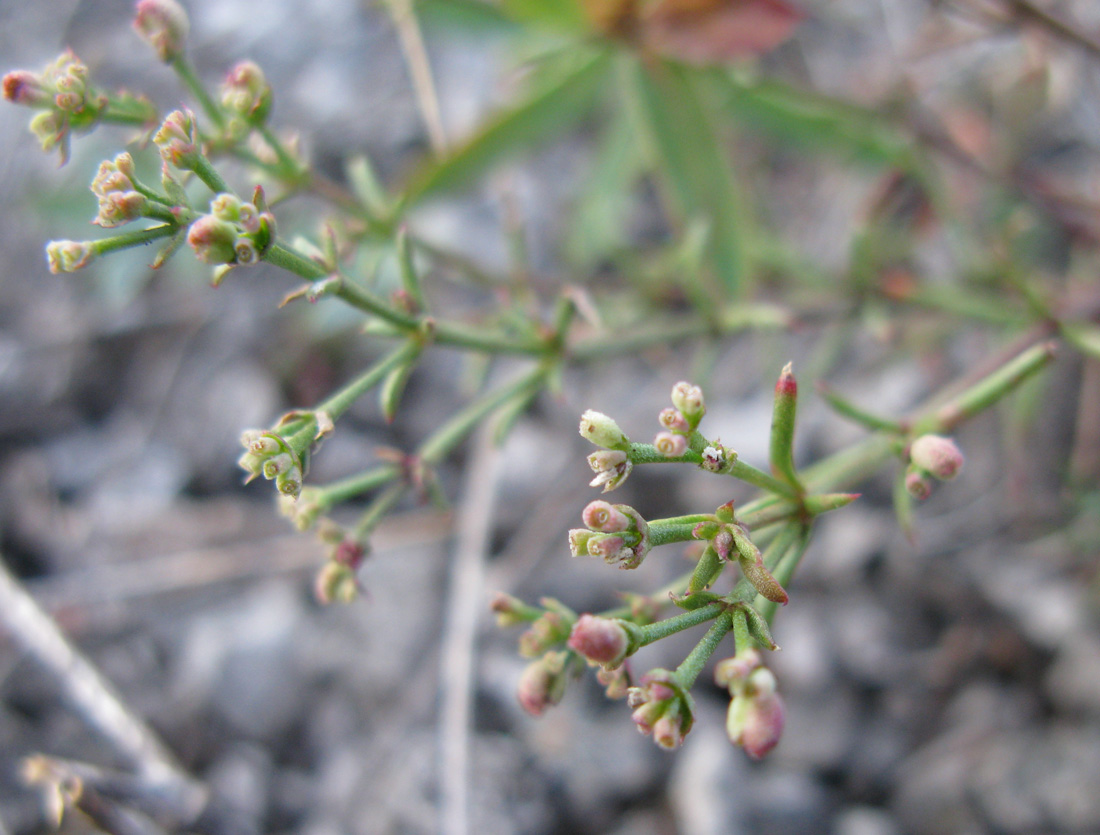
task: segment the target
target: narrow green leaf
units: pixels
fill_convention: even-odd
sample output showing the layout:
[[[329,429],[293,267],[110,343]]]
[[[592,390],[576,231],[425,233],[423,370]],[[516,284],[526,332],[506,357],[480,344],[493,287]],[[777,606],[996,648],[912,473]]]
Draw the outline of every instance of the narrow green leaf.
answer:
[[[429,196],[460,187],[503,158],[524,148],[545,140],[571,127],[590,110],[603,86],[609,64],[607,51],[575,50],[563,68],[519,104],[491,119],[485,127],[449,153],[444,159],[428,163],[412,180],[403,197],[403,209]]]
[[[715,127],[708,104],[702,97],[702,71],[665,62],[634,64],[634,90],[642,122],[652,141],[657,171],[664,180],[682,226],[698,218],[709,224],[710,232],[708,246],[710,260],[726,295],[737,296],[743,290],[749,271],[747,245],[749,216],[729,159],[730,155]]]
[[[545,25],[571,32],[585,32],[590,28],[588,21],[578,0],[502,0],[501,5],[505,12],[514,19],[521,22]]]
[[[880,115],[852,104],[815,93],[801,90],[774,79],[746,79],[735,71],[714,72],[712,77],[723,92],[725,106],[745,127],[762,131],[779,140],[804,149],[829,152],[869,162],[884,163],[912,171],[916,163],[912,142]]]

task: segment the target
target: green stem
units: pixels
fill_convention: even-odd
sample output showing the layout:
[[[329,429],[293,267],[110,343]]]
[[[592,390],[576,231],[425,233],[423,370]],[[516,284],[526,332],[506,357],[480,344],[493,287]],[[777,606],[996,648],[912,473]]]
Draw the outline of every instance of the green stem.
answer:
[[[328,508],[375,489],[399,477],[401,472],[397,466],[386,465],[371,469],[357,475],[316,488],[318,502]]]
[[[280,167],[279,173],[285,179],[292,180],[297,182],[302,181],[308,176],[308,172],[304,171],[295,159],[289,154],[276,134],[264,122],[254,126],[263,138],[265,143],[274,151]]]
[[[723,602],[715,602],[699,608],[641,627],[641,635],[640,646],[645,646],[718,617],[727,609],[727,604]]]
[[[355,538],[360,541],[364,540],[374,529],[385,514],[396,505],[409,489],[409,484],[403,480],[392,485],[385,491],[374,499],[354,527]]]
[[[156,240],[176,234],[180,228],[178,224],[166,224],[161,226],[127,232],[94,241],[93,245],[97,255],[101,255],[150,243]]]
[[[329,272],[323,266],[281,243],[276,241],[264,252],[263,259],[268,262],[308,280],[315,281],[329,276]]]
[[[738,458],[731,464],[727,466],[725,473],[729,475],[766,491],[793,498],[797,495],[797,489],[791,485],[772,476],[742,461]]]
[[[740,655],[744,652],[754,647],[755,642],[749,630],[747,615],[742,607],[732,612],[732,630],[734,634],[735,650],[735,655]]]
[[[328,413],[335,422],[357,399],[381,381],[391,370],[415,359],[421,349],[420,345],[414,341],[408,341],[343,388],[317,406],[315,411]]]
[[[181,54],[170,62],[171,65],[184,85],[196,99],[206,116],[220,129],[225,128],[225,118],[220,108],[212,98],[188,61],[185,56]]]
[[[534,371],[472,403],[441,427],[420,446],[419,457],[424,463],[429,465],[437,463],[464,439],[480,420],[497,408],[514,398],[529,396],[530,392],[541,386],[549,370],[541,365]]]
[[[678,666],[674,674],[686,691],[690,689],[700,673],[722,640],[732,627],[732,614],[727,611],[719,615],[709,630],[683,662]]]
[[[213,166],[204,154],[197,152],[187,157],[186,164],[209,189],[216,194],[233,193],[232,189],[220,174]]]
[[[649,535],[651,546],[655,547],[661,545],[677,542],[692,541],[694,528],[697,523],[674,524],[664,524],[664,520],[657,520],[649,523]]]

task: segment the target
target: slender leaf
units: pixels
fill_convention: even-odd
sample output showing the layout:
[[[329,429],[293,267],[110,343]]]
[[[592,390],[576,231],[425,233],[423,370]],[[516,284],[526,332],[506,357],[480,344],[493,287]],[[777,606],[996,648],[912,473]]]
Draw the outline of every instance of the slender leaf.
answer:
[[[743,290],[749,269],[746,243],[749,217],[725,147],[714,126],[709,109],[701,97],[700,71],[680,65],[654,61],[635,65],[634,88],[642,119],[653,143],[658,172],[666,182],[670,196],[683,224],[699,217],[710,224],[709,257],[725,294],[734,297]]]
[[[538,142],[543,141],[567,129],[588,113],[594,104],[606,78],[609,62],[607,52],[584,50],[579,59],[575,57],[548,83],[538,89],[521,103],[491,119],[487,125],[443,159],[431,162],[414,177],[403,197],[402,209],[429,196],[460,187],[500,160]]]

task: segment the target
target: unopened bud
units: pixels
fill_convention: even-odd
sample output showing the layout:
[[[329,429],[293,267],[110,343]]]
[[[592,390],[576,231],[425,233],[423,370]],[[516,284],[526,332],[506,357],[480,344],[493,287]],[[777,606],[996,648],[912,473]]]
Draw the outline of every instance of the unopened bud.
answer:
[[[187,241],[199,259],[210,264],[233,263],[236,257],[237,230],[233,224],[210,215],[203,215],[193,222],[188,231]]]
[[[104,228],[113,228],[130,222],[143,216],[143,212],[147,203],[147,197],[135,191],[114,191],[100,197],[98,204],[98,213],[92,222]]]
[[[546,709],[559,703],[564,694],[567,682],[567,674],[565,670],[565,653],[548,653],[540,659],[528,665],[520,677],[517,688],[517,697],[522,708],[531,715],[536,717],[541,716]]]
[[[630,675],[626,663],[612,669],[601,667],[597,672],[597,679],[605,688],[605,696],[610,699],[619,699],[627,697],[631,684]]]
[[[706,410],[704,396],[700,387],[681,381],[674,386],[671,393],[671,399],[674,406],[681,412],[692,428],[697,427]]]
[[[918,500],[925,500],[930,496],[932,487],[931,482],[927,476],[923,471],[914,470],[907,473],[905,477],[905,487],[907,492],[914,498]]]
[[[503,592],[496,592],[490,604],[490,608],[496,615],[497,625],[503,628],[530,622],[538,616],[538,610],[515,597]]]
[[[914,466],[929,473],[939,480],[949,480],[954,478],[962,468],[964,461],[962,453],[952,439],[938,435],[928,434],[915,439],[910,448],[910,460]]]
[[[629,445],[629,440],[622,431],[614,420],[605,414],[592,410],[587,410],[582,415],[579,428],[580,434],[595,445],[607,449],[620,449]]]
[[[13,103],[27,106],[36,107],[48,106],[52,102],[53,92],[47,88],[39,74],[24,70],[17,70],[4,75],[2,82],[3,99]]]
[[[162,61],[169,62],[182,55],[189,30],[189,19],[184,9],[174,0],[137,0],[133,22],[133,26],[138,35],[150,45]]]
[[[588,529],[571,529],[569,532],[569,544],[571,555],[574,557],[585,555],[589,555],[588,546],[589,541],[597,534]]]
[[[168,115],[153,138],[164,161],[180,169],[190,169],[191,159],[199,151],[194,115],[188,110],[176,110]]]
[[[677,458],[683,456],[688,449],[688,441],[686,436],[682,434],[677,434],[665,431],[657,434],[653,443],[654,446],[661,455],[670,458]]]
[[[654,742],[666,750],[672,750],[679,747],[684,740],[683,721],[678,711],[669,710],[653,724],[652,733]]]
[[[222,87],[222,103],[225,108],[241,117],[249,123],[254,124],[263,121],[270,109],[272,98],[272,92],[259,66],[252,61],[243,61],[234,66],[229,72]]]
[[[751,758],[760,759],[779,743],[785,721],[785,707],[782,699],[777,693],[773,673],[762,667],[754,671],[731,701],[727,716],[727,734],[733,743],[742,746]]]
[[[329,561],[321,568],[316,577],[314,589],[318,601],[324,604],[335,602],[350,603],[358,597],[359,591],[359,585],[354,572],[349,566],[333,561]]]
[[[740,652],[735,656],[718,662],[715,667],[715,682],[720,686],[730,688],[732,693],[733,686],[747,680],[750,674],[762,665],[761,657],[758,651],[754,649],[748,649]]]
[[[568,640],[568,646],[592,662],[609,667],[617,667],[627,655],[630,643],[629,637],[621,622],[584,613],[574,624]]]

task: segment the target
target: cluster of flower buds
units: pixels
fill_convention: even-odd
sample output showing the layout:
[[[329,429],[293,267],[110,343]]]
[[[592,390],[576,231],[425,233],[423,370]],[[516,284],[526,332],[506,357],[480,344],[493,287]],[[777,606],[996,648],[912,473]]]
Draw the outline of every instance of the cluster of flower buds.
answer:
[[[93,222],[105,228],[113,228],[130,222],[141,217],[147,201],[146,196],[136,190],[133,158],[128,153],[121,153],[112,161],[102,161],[90,188],[98,199],[98,214]]]
[[[759,653],[752,648],[718,663],[715,669],[715,680],[718,685],[729,689],[731,700],[727,715],[727,734],[733,743],[740,746],[754,759],[759,759],[775,747],[781,736],[785,719],[785,706],[777,691],[776,679],[770,670],[763,666]]]
[[[673,387],[671,395],[673,406],[662,410],[659,416],[659,421],[663,428],[654,439],[654,447],[664,456],[670,458],[678,458],[684,455],[689,449],[691,435],[697,428],[706,410],[704,397],[700,387],[681,381]]]
[[[733,502],[728,502],[717,509],[714,520],[701,522],[694,527],[693,535],[696,539],[708,541],[721,560],[738,562],[745,577],[763,597],[771,601],[784,604],[788,602],[788,595],[766,566],[761,551],[752,541],[746,528],[736,521]]]
[[[297,498],[302,490],[303,471],[298,454],[280,437],[271,431],[249,430],[242,435],[241,443],[247,450],[238,460],[239,466],[249,473],[245,483],[261,475],[266,479],[275,481],[277,490],[282,494]]]
[[[275,225],[274,215],[254,203],[248,203],[231,194],[224,193],[218,195],[211,201],[209,214],[203,215],[194,221],[189,228],[187,240],[198,258],[204,262],[218,265],[225,264],[247,266],[256,264],[274,239]],[[258,191],[258,202],[263,205],[262,192]]]
[[[40,73],[23,70],[8,73],[2,80],[3,95],[6,100],[42,111],[34,116],[30,123],[30,129],[39,140],[46,152],[60,148],[63,163],[67,158],[69,137],[71,130],[85,131],[93,127],[107,103],[106,97],[93,92],[88,83],[88,68],[68,49]]]
[[[138,35],[152,47],[161,61],[171,62],[182,56],[189,31],[189,19],[183,7],[175,0],[137,0],[133,22],[133,26]]]
[[[606,562],[624,569],[638,568],[651,548],[647,521],[634,509],[626,505],[612,505],[606,501],[596,500],[587,505],[581,516],[588,529],[574,529],[569,532],[570,553],[575,557],[583,554],[602,558]]]
[[[692,726],[694,719],[694,703],[690,694],[677,679],[673,672],[662,669],[655,669],[643,675],[638,685],[629,689],[627,699],[633,711],[632,718],[640,732],[651,736],[660,747],[670,750],[679,747]]]
[[[905,485],[908,492],[915,498],[923,500],[930,495],[933,479],[944,481],[953,479],[962,468],[964,461],[963,455],[953,440],[939,435],[925,434],[914,440],[909,448],[909,464],[906,472]]]
[[[252,61],[243,61],[231,68],[221,86],[221,102],[224,108],[241,127],[235,127],[231,131],[244,134],[242,128],[262,124],[269,114],[272,102],[272,91],[260,67]]]

